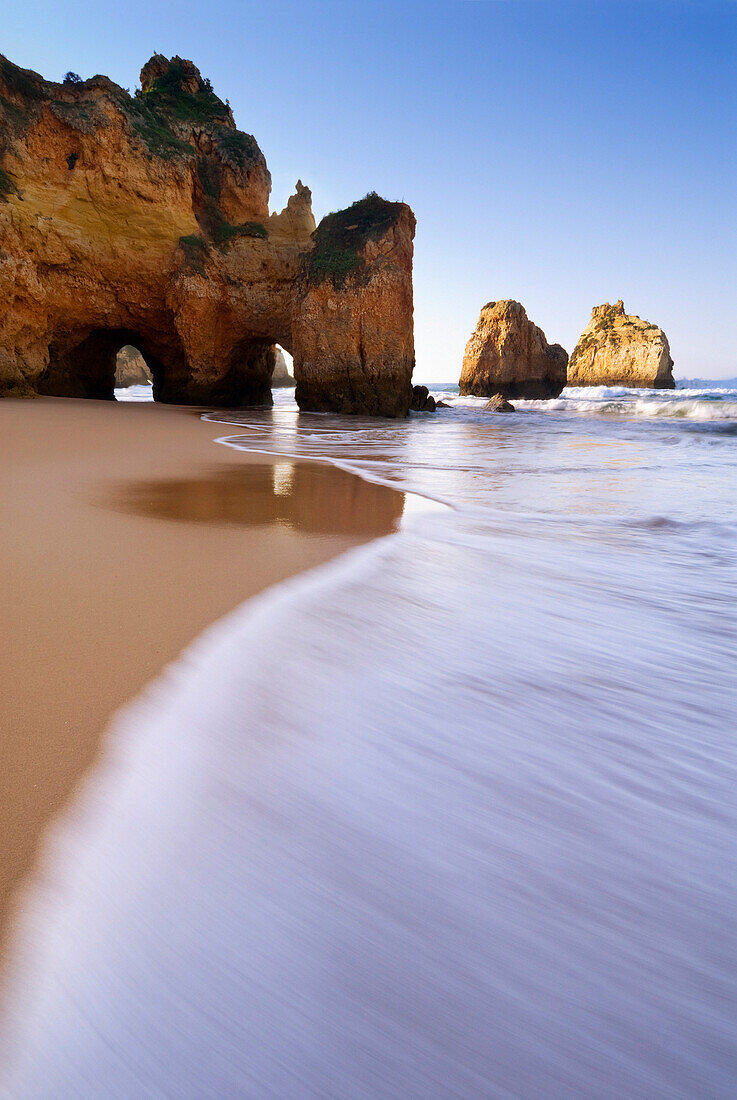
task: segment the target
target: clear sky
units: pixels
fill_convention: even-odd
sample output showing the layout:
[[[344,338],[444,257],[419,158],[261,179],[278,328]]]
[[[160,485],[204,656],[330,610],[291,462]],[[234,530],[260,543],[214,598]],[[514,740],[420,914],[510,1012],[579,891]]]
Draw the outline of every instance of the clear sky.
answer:
[[[57,81],[70,68],[85,77],[101,72],[133,91],[142,65],[154,51],[191,58],[233,108],[238,127],[256,135],[273,176],[272,209],[281,209],[299,177],[312,188],[316,218],[372,191],[410,203],[419,221],[415,245],[415,326],[418,380],[457,380],[466,341],[485,301],[518,298],[549,337],[571,351],[595,304],[624,298],[626,309],[662,326],[670,339],[676,376],[736,376],[735,327],[737,323],[737,4],[732,0],[461,0],[419,3],[201,0],[197,3],[143,0],[13,0],[3,8],[0,53]]]

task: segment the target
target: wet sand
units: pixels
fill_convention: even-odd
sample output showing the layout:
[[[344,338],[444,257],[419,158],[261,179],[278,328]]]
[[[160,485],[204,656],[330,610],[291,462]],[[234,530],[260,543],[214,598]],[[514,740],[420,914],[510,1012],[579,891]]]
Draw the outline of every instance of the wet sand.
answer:
[[[46,824],[65,805],[84,773],[104,751],[104,729],[113,712],[131,698],[208,625],[260,590],[392,529],[402,515],[403,496],[324,465],[264,460],[217,445],[212,441],[230,429],[202,421],[194,411],[154,405],[43,399],[0,402],[0,513],[2,520],[0,591],[2,714],[0,788],[0,951],[2,955],[14,891],[31,866]]]

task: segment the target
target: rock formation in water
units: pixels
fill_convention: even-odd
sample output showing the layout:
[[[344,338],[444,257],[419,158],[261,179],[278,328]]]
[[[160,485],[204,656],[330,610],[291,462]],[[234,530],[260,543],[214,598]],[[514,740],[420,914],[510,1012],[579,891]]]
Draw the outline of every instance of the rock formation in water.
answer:
[[[434,397],[430,394],[427,386],[421,385],[415,385],[412,389],[412,393],[410,403],[410,409],[414,411],[425,412],[433,412],[437,409],[437,404]]]
[[[568,386],[602,386],[620,385],[638,388],[672,389],[675,385],[672,372],[673,366],[668,340],[662,330],[636,316],[625,314],[623,301],[619,300],[613,306],[608,303],[593,308],[590,322],[582,334],[571,356],[568,369]]]
[[[316,411],[359,412],[387,416],[403,416],[408,412],[414,363],[412,269],[415,216],[405,203],[390,203],[372,193],[347,209],[324,218],[313,235],[314,247],[303,259],[300,298],[294,326],[296,397],[301,408]]]
[[[57,85],[0,58],[0,385],[0,393],[112,398],[117,351],[128,343],[140,350],[152,375],[156,399],[169,402],[217,405],[269,403],[277,342],[292,353],[302,407],[403,415],[408,409],[413,348],[411,269],[413,216],[408,207],[371,196],[315,226],[309,189],[300,183],[282,213],[269,215],[270,174],[255,138],[236,130],[232,114],[190,61],[156,55],[142,68],[140,91],[132,96],[103,76]]]
[[[488,401],[484,407],[485,411],[495,412],[499,413],[514,412],[515,408],[501,393],[497,393]]]
[[[276,359],[273,373],[271,379],[271,384],[272,388],[286,388],[295,386],[295,379],[290,375],[288,367],[283,351],[278,347],[276,350]]]
[[[133,346],[127,345],[119,351],[116,361],[115,382],[115,388],[125,388],[136,385],[152,384],[152,378],[142,355]]]
[[[475,330],[466,347],[459,386],[461,394],[490,397],[498,393],[507,398],[512,397],[535,399],[557,397],[566,384],[567,353],[559,344],[548,345],[544,332],[529,320],[522,305],[512,299],[488,303],[482,310]]]

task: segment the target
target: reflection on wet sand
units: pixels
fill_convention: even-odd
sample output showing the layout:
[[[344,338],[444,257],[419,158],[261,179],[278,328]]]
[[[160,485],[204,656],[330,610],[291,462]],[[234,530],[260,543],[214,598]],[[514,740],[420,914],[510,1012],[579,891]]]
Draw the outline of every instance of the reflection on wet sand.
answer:
[[[113,713],[143,690],[207,628],[259,593],[391,530],[403,511],[402,497],[335,470],[279,461],[275,473],[269,457],[236,455],[213,442],[223,433],[220,425],[203,422],[198,412],[149,402],[120,403],[42,397],[36,401],[0,401],[0,513],[4,516],[4,553],[0,557],[0,630],[6,644],[0,647],[0,760],[0,999],[3,991],[5,936],[22,895],[18,887],[33,865],[45,830],[93,765],[107,758],[105,731]]]
[[[328,465],[287,461],[274,464],[246,464],[213,468],[196,477],[168,478],[135,481],[116,486],[100,503],[119,511],[157,518],[206,524],[258,527],[280,526],[308,534],[374,534],[389,533],[397,528],[404,510],[404,493],[387,493],[385,487],[375,485]]]

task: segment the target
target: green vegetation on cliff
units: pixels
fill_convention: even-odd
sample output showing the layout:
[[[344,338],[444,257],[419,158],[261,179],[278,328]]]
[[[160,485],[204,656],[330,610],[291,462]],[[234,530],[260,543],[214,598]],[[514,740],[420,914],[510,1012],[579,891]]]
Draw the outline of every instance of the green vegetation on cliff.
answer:
[[[230,111],[214,92],[208,79],[196,79],[196,90],[189,90],[188,84],[192,84],[192,65],[175,56],[170,62],[156,54],[152,61],[160,60],[162,72],[154,77],[145,89],[137,90],[135,98],[153,108],[160,115],[186,123],[194,122],[205,125],[230,120]]]
[[[204,264],[209,252],[211,245],[223,251],[236,239],[243,236],[258,239],[268,239],[268,230],[260,223],[252,221],[233,226],[217,211],[219,217],[207,226],[208,240],[196,234],[180,237],[179,244],[184,253],[186,263],[191,271],[204,275],[205,271]]]
[[[29,70],[21,69],[0,54],[0,122],[14,129],[22,129],[38,116],[44,104],[64,123],[86,134],[108,123],[93,90],[104,82],[107,93],[127,119],[134,134],[152,155],[168,159],[193,156],[189,132],[192,125],[209,130],[222,159],[237,169],[262,162],[263,158],[255,137],[236,130],[229,106],[215,94],[209,80],[202,79],[197,68],[190,62],[174,56],[170,61],[161,55],[154,55],[142,71],[142,87],[133,95],[104,77],[54,83]]]
[[[197,218],[207,240],[223,249],[236,237],[245,236],[267,239],[268,233],[265,227],[260,222],[250,221],[235,225],[228,222],[218,205],[221,191],[221,180],[222,166],[214,157],[198,157],[196,170],[201,192],[197,206]]]
[[[30,70],[26,70],[15,65],[6,58],[0,54],[0,78],[5,84],[8,90],[28,100],[45,98],[45,88],[46,82],[37,74]]]
[[[225,248],[230,242],[239,237],[244,236],[262,239],[267,239],[268,235],[267,229],[260,223],[251,221],[236,225],[232,225],[223,219],[216,228],[213,235],[214,243],[221,248]]]
[[[382,198],[375,192],[371,192],[344,210],[325,216],[313,234],[314,247],[307,259],[307,280],[314,285],[329,279],[337,289],[343,285],[348,277],[360,280],[365,277],[366,267],[362,252],[368,241],[381,238],[393,225],[404,204],[390,202]]]
[[[134,95],[133,107],[151,128],[162,127],[171,134],[181,133],[193,125],[207,128],[213,135],[218,151],[224,160],[236,167],[244,167],[262,160],[260,148],[253,136],[239,131],[235,127],[230,107],[215,94],[209,79],[202,79],[193,63],[176,56],[169,60],[161,55],[154,55],[143,69],[141,74],[142,86]],[[163,134],[152,133],[154,140],[162,141]]]
[[[179,244],[184,254],[186,264],[189,269],[194,272],[201,275],[205,275],[205,271],[204,262],[207,256],[208,250],[207,244],[202,238],[195,234],[180,237]]]
[[[126,113],[135,134],[152,155],[159,156],[166,159],[180,156],[191,156],[193,152],[192,146],[174,134],[165,120],[161,118],[155,106],[144,101],[131,100],[126,106]]]
[[[262,158],[261,151],[255,138],[251,135],[236,129],[221,127],[217,135],[217,147],[223,158],[238,167],[245,167],[250,163],[258,163]]]

